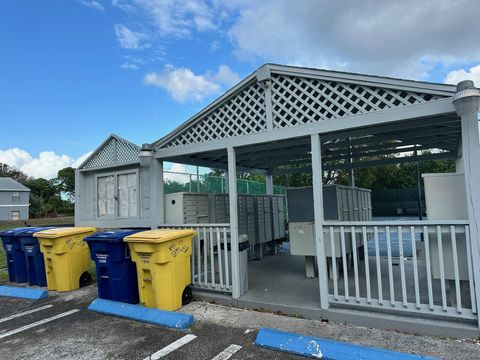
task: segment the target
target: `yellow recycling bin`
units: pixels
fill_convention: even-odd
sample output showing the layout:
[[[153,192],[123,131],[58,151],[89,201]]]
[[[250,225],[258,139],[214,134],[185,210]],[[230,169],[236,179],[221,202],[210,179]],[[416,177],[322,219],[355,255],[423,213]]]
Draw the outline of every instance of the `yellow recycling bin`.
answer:
[[[79,288],[82,283],[88,283],[91,278],[89,271],[91,264],[88,244],[84,240],[85,237],[94,233],[97,229],[90,227],[64,227],[62,228],[54,228],[34,233],[34,236],[39,240],[40,250],[44,256],[48,290],[52,290],[61,292],[74,290]]]
[[[189,286],[191,282],[191,276],[190,259],[192,251],[192,239],[197,232],[190,230],[182,230],[163,229],[159,230],[150,230],[136,233],[125,237],[124,241],[128,243],[132,257],[132,261],[136,263],[140,303],[145,306],[166,310],[176,310],[191,300],[191,290]]]

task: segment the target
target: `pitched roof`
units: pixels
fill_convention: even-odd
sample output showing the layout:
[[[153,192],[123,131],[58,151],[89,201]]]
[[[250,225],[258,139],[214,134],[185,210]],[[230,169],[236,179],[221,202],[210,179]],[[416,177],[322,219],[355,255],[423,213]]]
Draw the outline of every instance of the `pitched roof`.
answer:
[[[112,167],[120,165],[139,163],[139,155],[141,147],[126,140],[112,133],[77,169],[85,169],[107,167]]]
[[[0,191],[30,191],[30,189],[13,179],[8,177],[0,177]]]
[[[455,92],[455,85],[442,84],[370,75],[274,64],[265,64],[195,115],[168,134],[154,142],[151,146],[155,149],[208,141],[223,138],[261,132],[267,130],[266,120],[267,112],[273,112],[273,127],[277,128],[301,125],[307,122],[317,121],[316,116],[320,119],[332,117],[336,118],[354,114],[369,112],[395,107],[430,101],[453,96]],[[271,82],[271,110],[267,109],[266,96],[261,84],[266,80]],[[291,111],[292,106],[300,111]]]

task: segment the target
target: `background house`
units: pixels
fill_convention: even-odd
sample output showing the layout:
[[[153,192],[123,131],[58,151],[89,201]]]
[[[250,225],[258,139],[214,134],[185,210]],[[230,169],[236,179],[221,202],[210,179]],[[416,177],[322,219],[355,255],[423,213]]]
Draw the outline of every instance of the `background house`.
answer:
[[[30,189],[11,178],[5,177],[0,177],[0,220],[27,220],[29,217],[29,201]]]

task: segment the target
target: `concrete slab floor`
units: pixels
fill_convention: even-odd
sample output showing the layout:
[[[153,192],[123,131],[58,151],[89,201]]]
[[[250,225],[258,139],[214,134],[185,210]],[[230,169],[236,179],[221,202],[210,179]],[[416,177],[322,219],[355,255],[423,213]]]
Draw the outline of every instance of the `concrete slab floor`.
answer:
[[[320,309],[319,288],[318,278],[312,279],[305,278],[305,272],[304,257],[298,256],[278,255],[264,257],[261,261],[248,261],[249,290],[244,295],[240,297],[240,300],[270,303],[290,306],[303,307],[311,309]]]

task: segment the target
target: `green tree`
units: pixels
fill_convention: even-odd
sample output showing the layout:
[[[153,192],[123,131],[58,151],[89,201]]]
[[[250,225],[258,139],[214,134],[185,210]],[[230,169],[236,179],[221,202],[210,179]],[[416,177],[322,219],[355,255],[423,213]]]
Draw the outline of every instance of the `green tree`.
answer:
[[[2,163],[0,163],[0,177],[9,177],[23,184],[27,181],[28,177],[27,175],[15,167]]]
[[[57,177],[54,181],[56,186],[57,186],[59,191],[69,197],[69,201],[73,201],[75,196],[75,169],[71,167],[67,167],[58,171]]]

